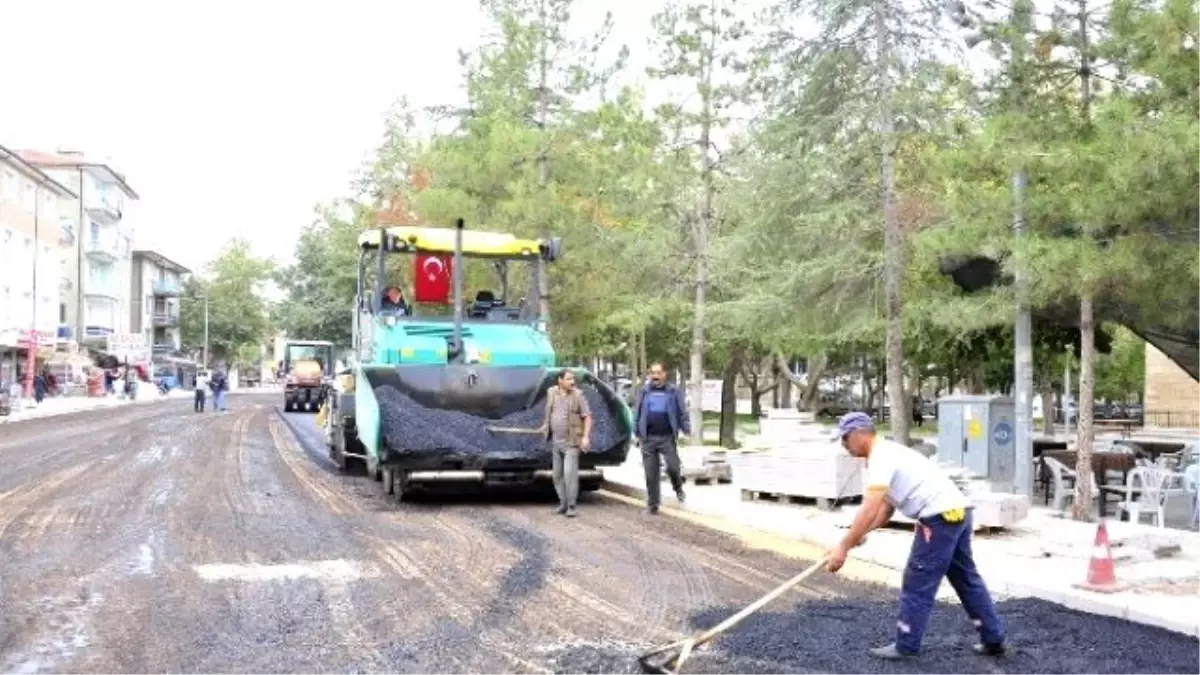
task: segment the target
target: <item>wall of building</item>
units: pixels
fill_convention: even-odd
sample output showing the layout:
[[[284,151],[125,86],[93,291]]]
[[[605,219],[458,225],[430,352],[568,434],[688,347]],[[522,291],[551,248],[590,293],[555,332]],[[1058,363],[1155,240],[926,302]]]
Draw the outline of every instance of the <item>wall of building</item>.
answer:
[[[1200,427],[1200,384],[1161,352],[1148,343],[1145,352],[1145,417],[1147,426],[1170,427]]]
[[[59,317],[58,304],[60,268],[58,245],[61,234],[59,218],[61,200],[6,162],[0,162],[0,331],[6,334],[13,330],[27,331],[34,326],[35,312],[37,330],[47,337],[55,335]],[[37,274],[35,299],[34,277],[35,265]]]

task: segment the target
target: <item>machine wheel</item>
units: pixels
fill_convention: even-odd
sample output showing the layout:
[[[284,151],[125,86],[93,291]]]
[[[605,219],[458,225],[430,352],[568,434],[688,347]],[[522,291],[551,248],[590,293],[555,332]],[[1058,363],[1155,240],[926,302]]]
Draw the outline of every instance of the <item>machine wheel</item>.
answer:
[[[340,472],[346,472],[348,464],[345,454],[346,445],[345,432],[344,428],[339,428],[334,431],[332,442],[329,448],[329,454],[331,459]]]
[[[385,468],[381,470],[382,478],[382,485],[385,495],[389,495],[392,494],[394,485],[394,471],[391,469]]]
[[[408,479],[408,472],[398,469],[394,469],[390,472],[392,477],[392,485],[391,493],[396,503],[403,503],[412,493],[411,486]]]
[[[284,411],[285,413],[289,413],[293,411],[293,406],[292,402],[288,401],[285,400],[284,407]]]
[[[591,492],[598,491],[601,487],[603,481],[595,480],[588,480],[586,481],[580,481],[579,488],[580,492]]]

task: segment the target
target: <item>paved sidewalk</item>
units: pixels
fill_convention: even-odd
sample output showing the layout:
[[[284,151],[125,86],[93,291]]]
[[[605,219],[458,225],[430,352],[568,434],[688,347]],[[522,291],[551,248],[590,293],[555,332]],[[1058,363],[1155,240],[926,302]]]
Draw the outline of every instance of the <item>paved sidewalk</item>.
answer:
[[[977,533],[975,540],[976,561],[993,592],[1000,596],[1040,598],[1085,612],[1121,618],[1200,637],[1200,534],[1111,521],[1107,522],[1118,582],[1126,584],[1126,591],[1108,594],[1085,591],[1074,586],[1085,579],[1097,529],[1096,525],[1062,520],[1045,509],[1033,508],[1029,518],[1012,529],[993,534]],[[761,532],[829,547],[840,539],[853,516],[855,506],[831,513],[811,507],[756,501],[742,501],[735,474],[733,485],[686,486],[687,502],[681,507],[674,504],[668,485],[664,491],[664,514],[679,516],[680,510],[719,519]],[[893,572],[883,581],[898,588],[911,543],[912,529],[877,529],[851,556],[880,566]],[[639,455],[635,452],[624,466],[604,469],[607,490],[644,500],[644,479]],[[1158,560],[1151,550],[1166,545],[1177,545],[1180,551]],[[942,584],[940,599],[956,600],[948,584]]]
[[[148,396],[144,393],[133,401],[117,396],[93,397],[77,396],[45,398],[41,404],[31,408],[25,408],[23,400],[15,404],[11,415],[0,417],[0,424],[13,423],[34,419],[64,415],[104,408],[135,404],[143,404],[175,399],[188,398],[193,394],[189,391],[174,390],[164,397],[151,388]],[[21,406],[18,410],[17,405]]]

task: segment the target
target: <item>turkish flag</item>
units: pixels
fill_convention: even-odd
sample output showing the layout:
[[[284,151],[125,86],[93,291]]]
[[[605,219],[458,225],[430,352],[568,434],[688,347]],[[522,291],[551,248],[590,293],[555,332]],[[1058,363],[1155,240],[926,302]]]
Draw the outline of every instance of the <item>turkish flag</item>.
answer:
[[[415,256],[414,269],[415,276],[414,289],[414,302],[443,303],[448,303],[451,294],[452,266],[451,256],[419,254]]]

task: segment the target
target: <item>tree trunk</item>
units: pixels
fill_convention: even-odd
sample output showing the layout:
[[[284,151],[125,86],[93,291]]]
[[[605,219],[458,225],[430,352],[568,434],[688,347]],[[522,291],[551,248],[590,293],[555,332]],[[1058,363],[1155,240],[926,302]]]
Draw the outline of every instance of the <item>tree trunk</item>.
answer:
[[[823,352],[819,352],[808,359],[807,381],[801,392],[800,409],[807,411],[814,411],[819,401],[820,391],[819,386],[828,364],[827,356]]]
[[[630,332],[627,346],[627,357],[629,369],[629,376],[635,388],[638,383],[638,378],[637,374],[639,371],[637,337],[637,332]]]
[[[891,48],[887,17],[888,5],[885,0],[875,0],[874,9],[876,44],[880,81],[880,132],[882,137],[881,158],[882,206],[884,225],[884,271],[886,330],[885,340],[887,396],[890,407],[890,421],[893,439],[902,444],[908,444],[910,422],[909,403],[905,391],[901,282],[904,268],[903,255],[904,241],[896,209],[895,162],[896,143],[891,74]]]
[[[639,383],[644,382],[647,373],[650,366],[648,359],[646,341],[646,330],[643,326],[639,331],[637,337],[638,337],[639,371],[633,379]]]
[[[1086,290],[1080,297],[1080,364],[1078,412],[1076,480],[1072,517],[1076,520],[1090,521],[1092,494],[1091,484],[1092,468],[1092,453],[1094,440],[1093,415],[1095,380],[1095,336],[1093,294]]]
[[[744,347],[735,344],[730,351],[729,358],[723,373],[719,433],[719,442],[722,447],[733,450],[736,446],[737,394],[736,387],[744,356]]]
[[[1043,434],[1052,438],[1054,435],[1054,393],[1052,384],[1048,381],[1041,382],[1040,392],[1043,412]]]
[[[702,445],[702,393],[704,369],[705,327],[705,311],[707,288],[709,282],[708,273],[709,255],[708,246],[714,215],[715,184],[714,179],[714,162],[711,151],[711,136],[714,119],[712,92],[712,83],[716,37],[715,4],[710,15],[713,19],[709,33],[710,45],[701,58],[701,75],[703,84],[701,88],[702,110],[699,146],[702,152],[701,180],[703,188],[703,211],[695,230],[695,275],[694,313],[690,360],[692,398],[689,409],[693,430],[693,442],[697,445]]]

